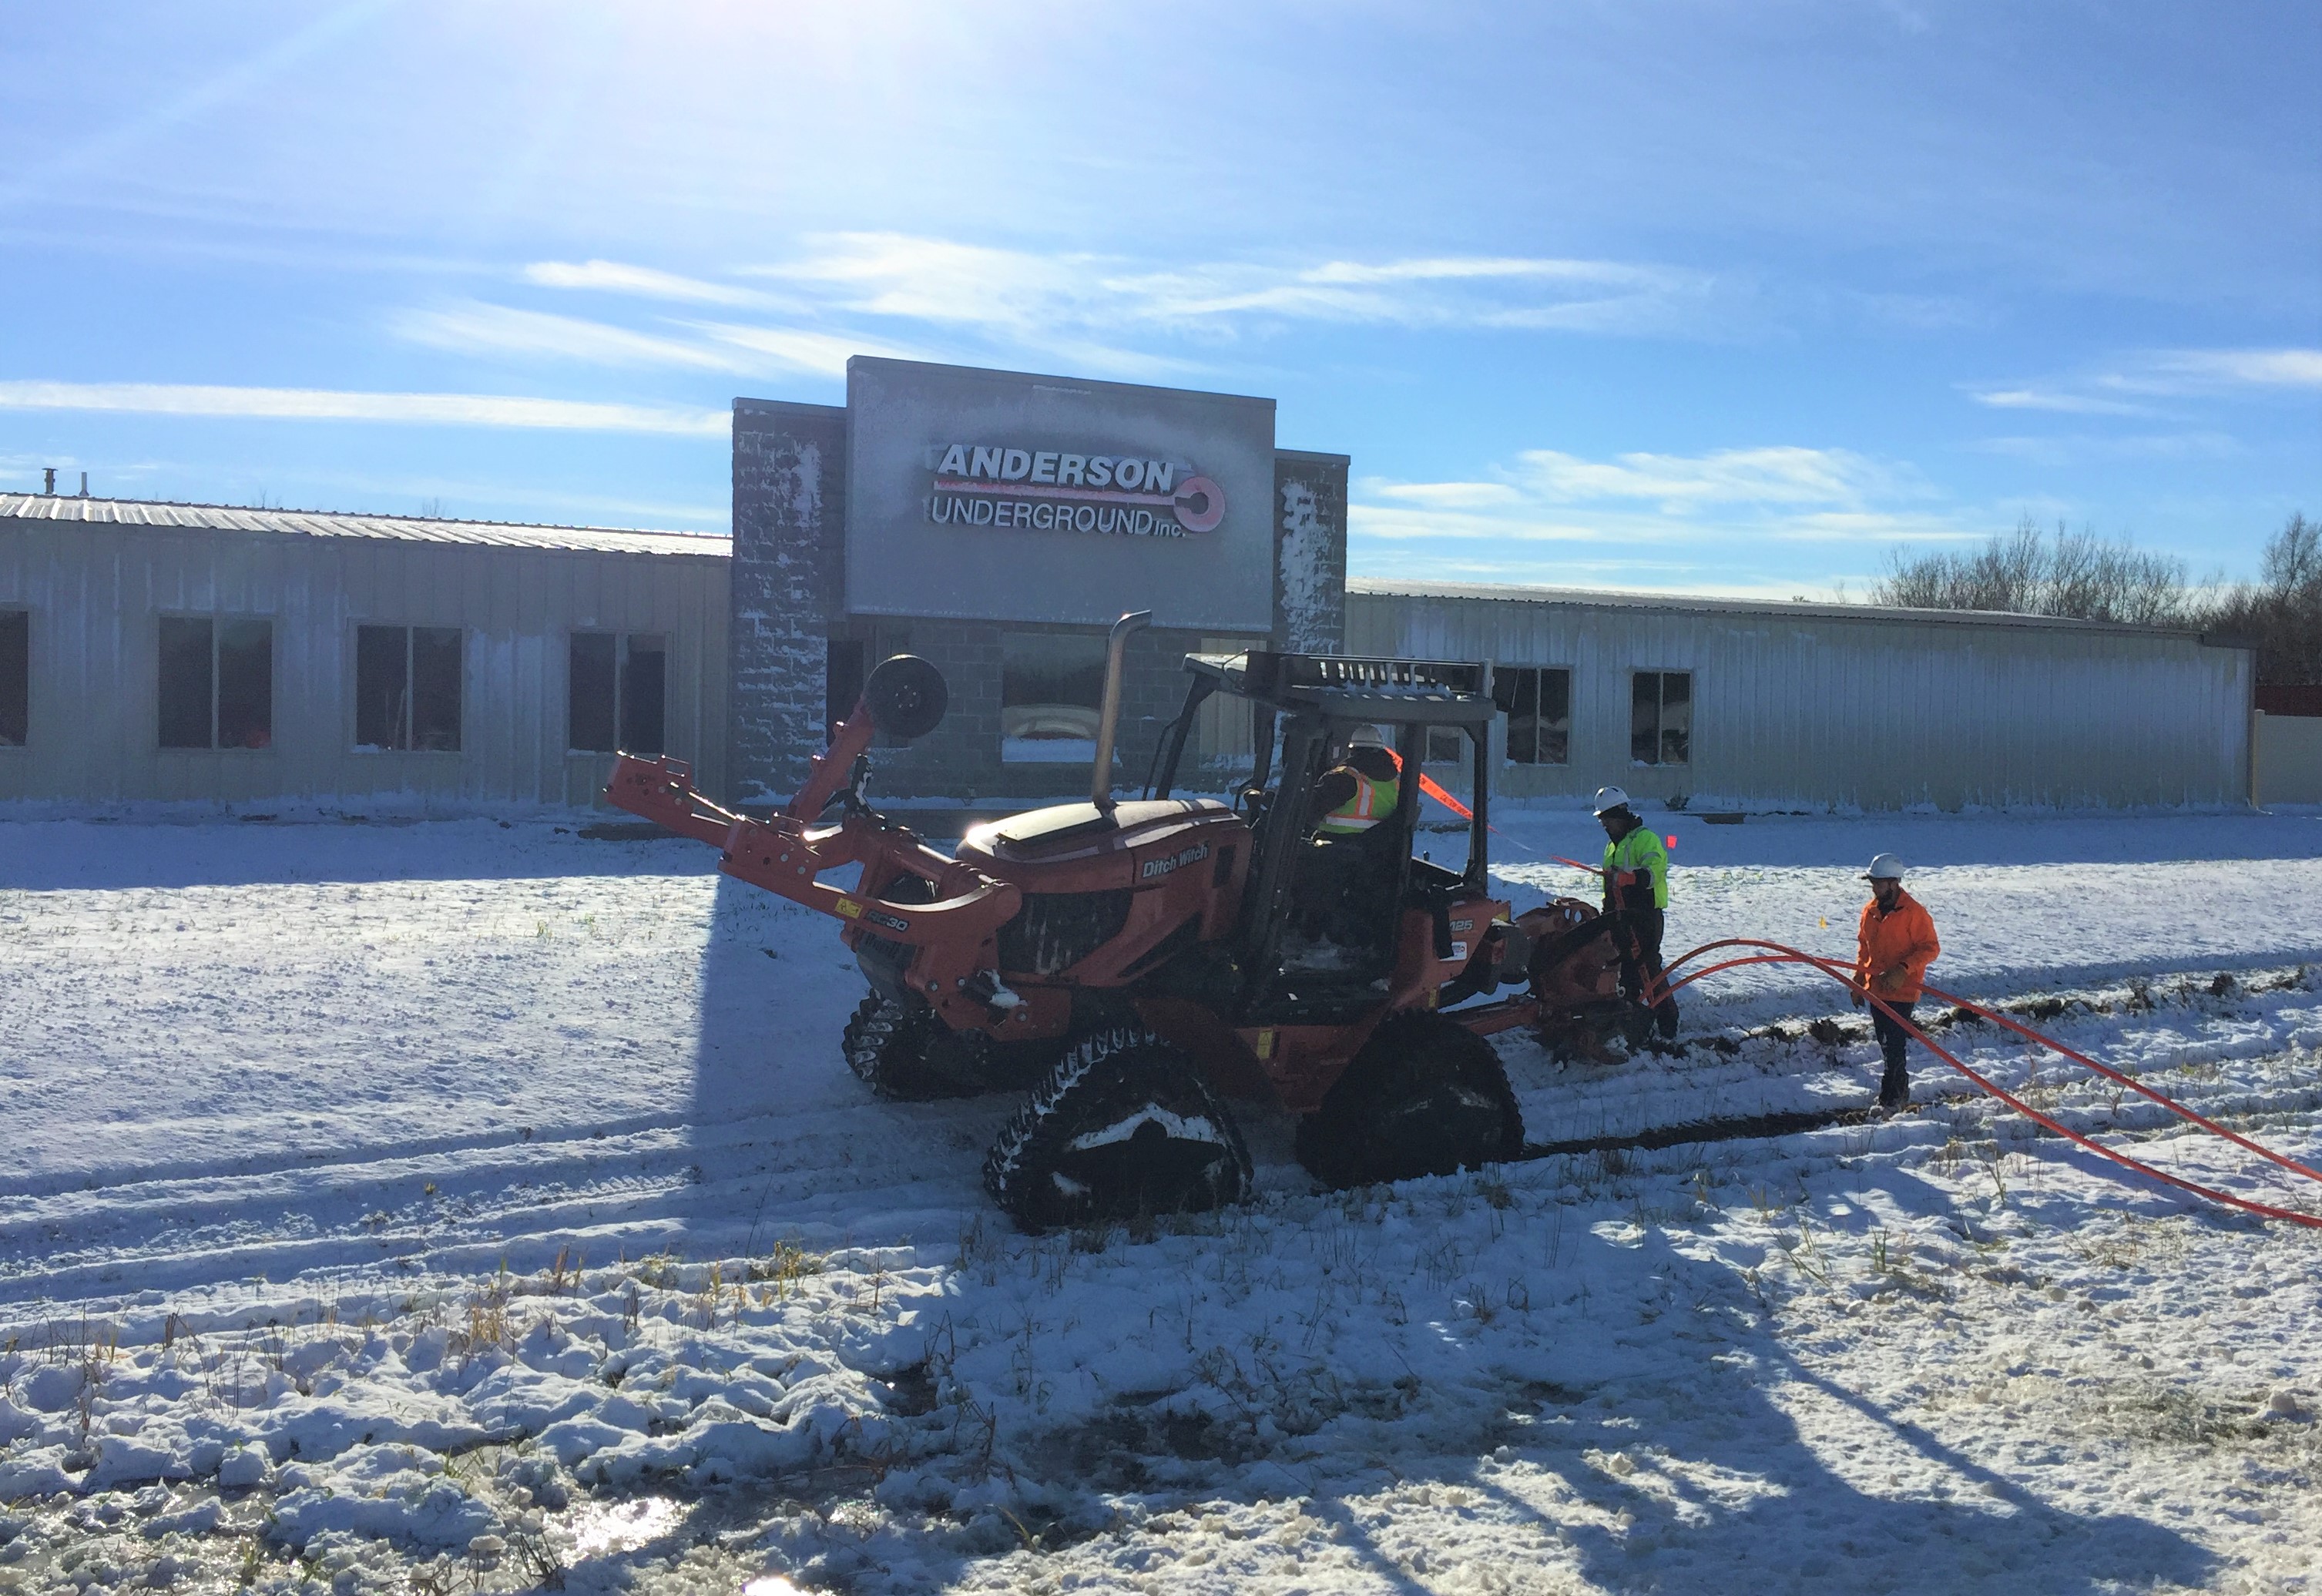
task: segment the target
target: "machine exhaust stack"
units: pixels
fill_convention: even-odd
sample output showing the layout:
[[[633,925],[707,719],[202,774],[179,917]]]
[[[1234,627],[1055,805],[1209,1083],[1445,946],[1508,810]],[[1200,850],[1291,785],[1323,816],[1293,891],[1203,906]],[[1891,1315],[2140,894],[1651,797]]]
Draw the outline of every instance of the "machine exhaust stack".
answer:
[[[1115,807],[1112,792],[1112,759],[1120,706],[1122,679],[1128,639],[1132,633],[1149,625],[1153,613],[1148,610],[1124,614],[1113,624],[1109,637],[1106,671],[1092,780],[1091,802],[1098,810],[1109,812]]]

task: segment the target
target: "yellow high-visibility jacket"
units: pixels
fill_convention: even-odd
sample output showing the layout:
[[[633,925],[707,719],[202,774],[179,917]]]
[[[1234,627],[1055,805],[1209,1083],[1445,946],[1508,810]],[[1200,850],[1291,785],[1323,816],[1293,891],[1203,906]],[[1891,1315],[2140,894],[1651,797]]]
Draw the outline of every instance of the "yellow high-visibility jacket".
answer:
[[[1353,796],[1328,813],[1319,824],[1318,830],[1323,835],[1350,835],[1367,831],[1394,811],[1399,801],[1400,779],[1376,780],[1349,767],[1346,770],[1357,784]]]
[[[1623,901],[1619,888],[1644,883],[1636,879],[1641,871],[1650,876],[1653,907],[1666,910],[1669,898],[1668,880],[1668,858],[1661,837],[1648,825],[1639,824],[1616,843],[1606,845],[1604,868],[1606,872],[1605,900],[1610,907],[1620,907]]]

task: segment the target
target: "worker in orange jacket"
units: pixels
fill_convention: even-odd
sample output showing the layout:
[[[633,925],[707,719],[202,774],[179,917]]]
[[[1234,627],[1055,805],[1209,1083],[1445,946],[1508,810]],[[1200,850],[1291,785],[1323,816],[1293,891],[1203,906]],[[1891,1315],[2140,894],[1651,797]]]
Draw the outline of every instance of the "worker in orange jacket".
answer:
[[[1905,1027],[1922,992],[1926,970],[1939,954],[1940,946],[1932,918],[1922,905],[1902,889],[1903,864],[1896,855],[1882,853],[1874,858],[1864,878],[1871,884],[1872,898],[1860,913],[1852,1003],[1863,1008],[1867,996],[1880,1000],[1872,1006],[1873,1027],[1885,1061],[1879,1107],[1889,1114],[1906,1107],[1911,1095],[1905,1059],[1908,1037]]]

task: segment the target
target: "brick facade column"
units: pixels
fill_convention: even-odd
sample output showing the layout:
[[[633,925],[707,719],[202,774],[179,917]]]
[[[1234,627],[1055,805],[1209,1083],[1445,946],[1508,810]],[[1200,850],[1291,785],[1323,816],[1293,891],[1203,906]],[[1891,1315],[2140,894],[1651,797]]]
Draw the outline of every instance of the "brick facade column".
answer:
[[[1349,456],[1277,450],[1275,459],[1275,577],[1273,634],[1274,646],[1289,652],[1326,653],[1343,652],[1346,629],[1347,511]]]
[[[736,398],[734,405],[732,473],[732,627],[730,634],[728,778],[733,801],[758,804],[786,800],[805,780],[809,758],[823,747],[827,642],[844,606],[846,412],[841,407]]]

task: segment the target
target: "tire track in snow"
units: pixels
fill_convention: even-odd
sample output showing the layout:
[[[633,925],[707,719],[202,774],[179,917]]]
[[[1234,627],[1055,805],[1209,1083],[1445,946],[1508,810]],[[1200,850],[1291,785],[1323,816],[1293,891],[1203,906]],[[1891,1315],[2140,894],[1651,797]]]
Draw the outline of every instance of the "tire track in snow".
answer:
[[[197,1172],[57,1192],[0,1206],[0,1300],[23,1303],[323,1272],[539,1269],[561,1249],[599,1260],[664,1249],[742,1251],[782,1233],[882,1240],[946,1235],[983,1203],[975,1171],[984,1145],[1016,1101],[1011,1093],[959,1103],[880,1104],[699,1126],[683,1122],[612,1135],[492,1143],[251,1172]],[[1503,1040],[1533,1144],[1623,1136],[1688,1120],[1842,1110],[1866,1102],[1876,1071],[1869,1044],[1757,1037],[1729,1054],[1697,1042],[1683,1059],[1651,1056],[1609,1070],[1557,1064],[1525,1037]],[[2245,1090],[2228,1081],[2176,1080],[2185,1062],[2281,1061],[2294,1073],[2317,999],[2296,988],[2254,998],[2142,1015],[2078,1012],[2049,1026],[2060,1036],[2094,1048],[2141,1030],[2146,1067],[2182,1099],[2212,1113],[2244,1115],[2310,1108],[2317,1090]],[[1926,1109],[1970,1135],[1988,1135],[1997,1115],[1945,1070],[1922,1059],[1918,1082]],[[1287,1121],[1245,1106],[1264,1186],[1297,1188],[1307,1178],[1287,1154]],[[1996,1069],[2020,1048],[1956,1026],[1952,1039]],[[911,1157],[856,1156],[858,1148],[887,1149],[907,1139]],[[2167,1125],[2154,1108],[2144,1130]]]

